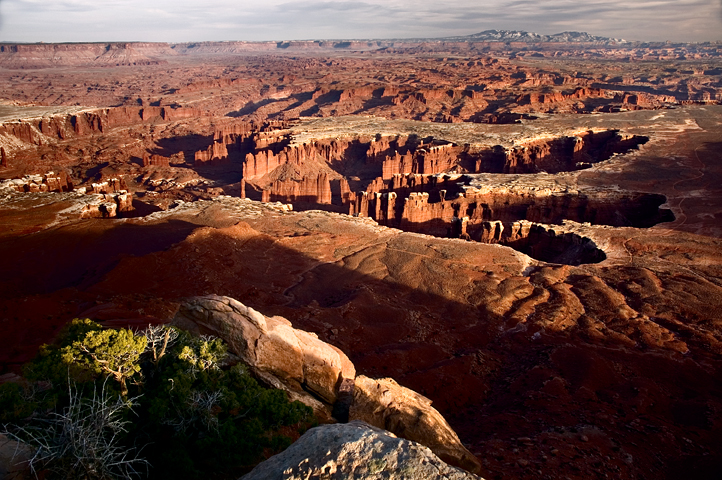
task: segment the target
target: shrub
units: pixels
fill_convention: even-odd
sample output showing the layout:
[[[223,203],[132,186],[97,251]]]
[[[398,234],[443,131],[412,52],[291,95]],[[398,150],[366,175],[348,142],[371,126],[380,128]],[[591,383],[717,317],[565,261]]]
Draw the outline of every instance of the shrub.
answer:
[[[147,461],[137,458],[135,449],[121,442],[130,422],[124,419],[125,413],[134,405],[133,401],[111,400],[103,385],[99,393],[94,392],[91,398],[82,398],[77,390],[70,386],[68,394],[69,404],[59,413],[53,413],[45,418],[26,427],[17,427],[12,431],[7,432],[14,438],[34,446],[35,452],[28,463],[32,471],[37,476],[38,471],[46,470],[58,478],[71,479],[101,480],[112,478],[129,478],[141,476],[140,468],[149,466]]]
[[[267,456],[283,450],[298,435],[314,423],[311,409],[298,402],[289,402],[285,392],[261,387],[244,366],[222,367],[227,348],[219,338],[196,337],[168,326],[150,327],[142,332],[104,329],[93,321],[76,319],[65,328],[55,344],[42,346],[38,356],[25,370],[29,383],[25,386],[11,386],[0,388],[0,405],[18,425],[10,433],[39,448],[35,465],[44,465],[61,478],[125,478],[145,475],[144,465],[149,467],[149,478],[237,478]],[[34,402],[21,402],[38,385],[49,386],[42,395],[33,394]],[[93,445],[88,454],[81,440]],[[146,460],[135,458],[140,449]]]

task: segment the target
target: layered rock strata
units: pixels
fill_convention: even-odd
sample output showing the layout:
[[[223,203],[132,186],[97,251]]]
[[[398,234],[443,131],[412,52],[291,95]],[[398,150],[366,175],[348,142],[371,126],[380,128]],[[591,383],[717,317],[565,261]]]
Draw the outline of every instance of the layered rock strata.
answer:
[[[508,147],[497,145],[460,145],[432,138],[377,136],[373,138],[359,137],[355,138],[317,139],[284,147],[281,135],[267,148],[262,148],[256,141],[254,149],[245,155],[243,171],[246,181],[261,177],[286,164],[300,165],[314,161],[326,162],[341,174],[349,175],[351,167],[358,171],[367,171],[388,181],[396,174],[435,174],[456,171],[470,173],[533,173],[541,171],[552,173],[582,169],[610,157],[614,154],[629,151],[648,141],[647,137],[624,134],[616,130],[590,131],[571,136],[563,136],[532,141]]]
[[[0,123],[0,146],[4,147],[6,163],[12,163],[11,152],[26,148],[30,145],[41,146],[51,142],[104,133],[116,127],[129,126],[155,122],[173,122],[179,120],[204,116],[204,112],[195,108],[181,107],[177,108],[165,107],[145,106],[143,107],[116,107],[96,109],[89,109],[72,114],[62,114],[4,122]]]
[[[182,304],[173,321],[174,325],[199,333],[208,333],[218,336],[228,343],[231,352],[239,356],[252,370],[255,375],[271,386],[287,391],[292,400],[298,400],[312,407],[323,421],[332,421],[333,406],[345,392],[352,392],[353,400],[349,406],[348,416],[349,420],[362,420],[405,438],[425,445],[446,462],[478,473],[481,464],[463,445],[441,414],[431,406],[431,401],[389,379],[374,380],[361,375],[357,377],[355,368],[346,355],[337,348],[322,341],[314,334],[293,328],[290,322],[282,317],[267,317],[231,298],[212,295],[190,299]]]

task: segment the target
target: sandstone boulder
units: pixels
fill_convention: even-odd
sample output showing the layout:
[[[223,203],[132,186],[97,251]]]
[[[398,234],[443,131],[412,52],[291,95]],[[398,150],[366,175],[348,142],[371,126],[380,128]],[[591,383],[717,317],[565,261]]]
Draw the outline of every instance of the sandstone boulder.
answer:
[[[216,335],[228,343],[230,351],[247,363],[256,375],[272,386],[289,392],[291,399],[299,400],[313,408],[322,420],[330,420],[332,407],[336,400],[339,386],[344,379],[354,379],[356,369],[343,352],[318,339],[315,334],[293,328],[289,321],[281,317],[267,317],[231,298],[216,296],[206,296],[191,299],[182,305],[172,323],[188,330]]]
[[[243,480],[287,480],[317,478],[334,479],[443,480],[473,480],[481,478],[448,465],[441,460],[426,447],[414,442],[398,438],[392,434],[361,422],[353,422],[346,424],[323,425],[308,431],[285,451],[272,457],[254,468]]]
[[[427,446],[445,462],[475,473],[480,471],[480,463],[463,445],[456,434],[438,411],[432,407],[430,400],[390,379],[375,380],[361,375],[356,378],[354,366],[343,352],[317,338],[315,334],[293,328],[289,321],[281,317],[267,317],[233,298],[211,295],[193,298],[183,303],[173,321],[174,325],[198,333],[211,334],[223,339],[229,346],[230,351],[241,358],[251,368],[255,375],[273,387],[287,391],[292,400],[298,400],[312,407],[321,421],[339,421],[358,420],[389,431],[398,436]]]
[[[400,385],[392,379],[388,378],[376,380],[360,375],[355,378],[354,399],[349,412],[349,420],[359,420],[394,433],[400,437],[426,445],[445,462],[475,473],[480,471],[481,465],[474,455],[463,446],[457,435],[438,411],[432,407],[430,400],[414,391]]]

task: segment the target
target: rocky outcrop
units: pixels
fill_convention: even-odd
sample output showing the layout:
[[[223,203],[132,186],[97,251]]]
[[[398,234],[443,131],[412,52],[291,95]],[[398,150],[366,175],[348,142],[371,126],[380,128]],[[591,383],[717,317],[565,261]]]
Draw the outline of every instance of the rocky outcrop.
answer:
[[[552,173],[577,170],[587,168],[592,164],[608,159],[615,154],[629,151],[648,141],[647,137],[623,134],[615,130],[607,130],[599,132],[591,131],[581,133],[574,136],[564,136],[559,138],[537,141],[517,146],[507,150],[503,173],[533,173],[541,171]]]
[[[226,144],[222,142],[214,142],[205,150],[195,152],[194,160],[196,165],[203,164],[210,164],[208,163],[216,164],[227,163],[228,155],[228,150]]]
[[[242,478],[244,480],[298,480],[314,478],[343,479],[432,480],[475,480],[479,477],[446,464],[427,448],[412,441],[401,439],[388,432],[361,422],[355,421],[347,424],[323,425],[309,430],[298,440],[283,452],[268,459]]]
[[[269,190],[264,191],[264,201],[269,201],[273,202],[278,201],[285,203],[300,202],[318,204],[331,204],[332,199],[332,195],[329,177],[325,172],[315,177],[303,177],[301,181],[290,180],[278,180],[272,183]]]
[[[590,131],[568,136],[540,139],[506,147],[498,145],[484,146],[458,145],[429,137],[422,139],[415,136],[396,136],[356,137],[312,140],[298,144],[285,145],[283,137],[276,136],[275,143],[265,143],[270,137],[251,133],[250,137],[256,146],[246,154],[243,163],[243,174],[246,182],[255,183],[257,187],[272,190],[266,197],[290,201],[295,187],[291,184],[269,185],[267,176],[280,167],[288,165],[310,177],[318,175],[322,169],[330,167],[342,176],[362,175],[367,179],[372,175],[378,177],[365,188],[368,194],[394,192],[402,198],[415,189],[403,184],[412,175],[437,175],[443,173],[556,173],[587,168],[616,154],[629,151],[648,141],[647,137],[624,134],[616,130]],[[350,213],[364,214],[359,192],[354,196],[332,198],[331,203],[351,207]],[[211,149],[222,145],[216,142],[207,151],[196,153],[196,159],[219,157],[227,152],[213,153]]]
[[[128,212],[134,210],[132,202],[133,194],[126,191],[122,190],[117,193],[100,194],[96,194],[94,200],[85,204],[80,214],[80,218],[113,218],[118,217],[121,212]]]
[[[459,162],[460,156],[465,148],[451,144],[447,144],[424,146],[423,144],[418,147],[413,152],[402,154],[395,152],[393,156],[388,156],[383,160],[382,169],[382,179],[389,180],[396,174],[408,174],[412,173],[421,174],[433,174],[445,172],[453,169]]]
[[[584,100],[582,99],[604,96],[605,92],[601,89],[597,88],[579,88],[570,93],[559,92],[549,93],[535,93],[523,95],[517,98],[517,103],[520,105],[547,105],[564,102],[570,100]]]
[[[375,380],[359,374],[355,379],[354,400],[349,412],[349,420],[360,420],[393,433],[408,440],[418,442],[428,447],[440,458],[446,462],[472,472],[480,472],[481,464],[463,445],[456,434],[440,413],[431,406],[431,400],[401,385],[389,378]]]
[[[91,188],[86,193],[106,194],[127,192],[128,188],[124,178],[112,178],[105,181],[91,184]]]
[[[524,220],[505,225],[500,222],[484,222],[482,226],[481,241],[488,243],[499,243],[513,248],[526,254],[535,259],[552,263],[571,265],[598,263],[606,259],[606,254],[591,239],[566,230],[565,226],[557,227],[536,224]],[[466,232],[468,226],[464,225],[462,229]]]
[[[167,123],[189,118],[204,116],[204,111],[194,108],[151,107],[116,107],[86,110],[73,114],[62,114],[46,116],[39,118],[25,119],[0,123],[0,140],[5,136],[14,147],[18,148],[17,141],[21,144],[45,145],[51,142],[104,133],[113,128],[131,126],[146,123],[160,122]]]
[[[340,163],[345,159],[351,163],[355,161],[365,162],[366,150],[358,140],[319,140],[306,143],[289,145],[276,152],[273,143],[269,144],[267,149],[260,149],[262,145],[266,144],[263,137],[255,139],[256,149],[246,155],[243,170],[244,178],[249,179],[262,176],[285,164],[300,166],[307,163],[319,162]],[[280,139],[276,138],[274,143],[281,144]]]
[[[255,375],[272,386],[289,392],[291,399],[300,401],[312,407],[322,420],[330,421],[332,407],[337,398],[339,385],[345,379],[354,379],[356,369],[343,352],[317,338],[315,334],[293,328],[290,322],[281,317],[267,317],[231,298],[215,296],[193,298],[182,305],[173,321],[177,325],[191,330],[216,335],[228,343],[230,350],[250,366]]]
[[[345,354],[335,347],[320,340],[314,334],[293,328],[290,322],[281,317],[267,317],[229,297],[206,296],[193,298],[182,304],[172,324],[196,333],[209,333],[224,339],[233,353],[239,356],[252,370],[254,374],[271,386],[287,391],[291,399],[300,401],[312,407],[322,420],[330,422],[333,411],[337,419],[345,420],[346,410],[350,420],[362,420],[402,437],[425,445],[446,462],[473,472],[479,472],[480,463],[465,447],[440,413],[431,406],[431,401],[411,390],[403,387],[390,379],[375,380],[362,376],[356,377],[354,367]]]
[[[43,175],[31,175],[18,180],[14,185],[17,190],[21,192],[68,192],[74,189],[72,181],[65,172],[53,173],[55,172],[49,172]]]
[[[370,184],[366,192],[349,194],[349,214],[370,217],[383,225],[440,236],[449,236],[452,223],[457,219],[467,217],[469,228],[468,232],[473,240],[480,240],[484,222],[502,222],[506,225],[522,220],[538,223],[559,224],[565,219],[581,223],[587,222],[601,225],[647,227],[675,219],[670,210],[659,208],[667,201],[663,195],[631,192],[612,192],[580,191],[536,184],[487,187],[481,182],[472,181],[475,186],[465,185],[476,176],[444,175],[394,175],[390,182],[378,179]]]
[[[142,161],[144,167],[170,167],[170,158],[159,155],[144,153]]]
[[[195,152],[194,160],[196,165],[221,165],[230,163],[235,153],[239,151],[241,161],[245,153],[245,144],[247,140],[261,133],[265,125],[257,125],[251,122],[242,122],[228,125],[216,126],[213,132],[213,141],[206,149],[200,150]]]

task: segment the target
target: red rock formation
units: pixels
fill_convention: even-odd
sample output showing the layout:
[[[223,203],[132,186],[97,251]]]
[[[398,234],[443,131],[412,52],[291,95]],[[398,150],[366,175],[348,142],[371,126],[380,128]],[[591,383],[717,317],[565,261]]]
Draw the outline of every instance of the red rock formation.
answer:
[[[330,162],[342,160],[352,141],[332,140],[330,141],[314,141],[297,145],[288,145],[276,155],[272,149],[258,151],[247,154],[244,162],[243,171],[244,178],[249,179],[265,175],[281,165],[288,164],[302,165],[307,162],[320,160]]]
[[[397,153],[400,151],[404,153],[415,145],[408,136],[382,136],[374,139],[370,142],[366,153],[368,157],[374,159],[374,161],[381,162],[392,153]]]
[[[213,89],[218,89],[235,86],[258,84],[262,84],[261,79],[249,79],[241,78],[233,79],[221,78],[223,79],[206,80],[193,82],[177,90],[179,94],[191,93],[204,90]]]
[[[0,147],[0,167],[8,167],[8,156],[4,148],[5,147]]]
[[[0,135],[4,135],[15,138],[23,142],[38,145],[43,143],[42,134],[31,124],[27,122],[8,122],[0,124]]]
[[[343,205],[348,205],[351,201],[353,195],[350,189],[348,182],[345,178],[341,178],[339,186],[340,192],[340,203]]]
[[[162,118],[164,109],[161,107],[154,107],[143,107],[140,111],[140,116],[144,122],[155,120]]]
[[[256,154],[248,153],[245,158],[243,166],[243,178],[250,179],[264,175],[272,171],[279,166],[282,165],[281,159],[270,150],[263,150]]]
[[[383,225],[444,237],[448,236],[457,237],[467,234],[470,239],[487,242],[495,234],[489,231],[488,222],[501,222],[505,225],[521,220],[549,224],[559,224],[565,219],[606,225],[648,227],[660,222],[674,220],[670,212],[658,209],[665,201],[664,195],[624,193],[593,196],[570,192],[533,189],[510,191],[487,191],[467,187],[462,194],[458,176],[436,176],[413,174],[403,175],[397,174],[389,181],[378,178],[363,192],[350,194],[343,204],[347,206],[349,214],[370,217]]]
[[[658,108],[665,104],[665,103],[672,104],[676,103],[677,99],[673,96],[667,95],[657,95],[641,92],[632,94],[626,93],[622,96],[621,100],[625,107],[632,109],[654,108]]]
[[[121,191],[113,194],[99,194],[94,202],[86,205],[81,212],[80,218],[116,218],[120,212],[126,212],[134,210],[132,203],[132,193]]]
[[[0,64],[7,68],[42,68],[58,66],[67,66],[96,65],[104,66],[111,65],[115,66],[126,65],[155,65],[168,62],[156,57],[172,53],[168,43],[150,43],[116,42],[104,44],[100,43],[25,44],[5,44],[0,47]]]
[[[122,178],[113,178],[106,181],[98,183],[92,183],[91,190],[87,193],[103,194],[107,194],[123,192],[128,190],[125,180]]]
[[[142,109],[137,107],[116,107],[107,109],[107,124],[109,128],[120,126],[136,124],[142,122],[142,114],[141,116]]]
[[[203,110],[196,108],[186,108],[188,107],[175,108],[163,107],[160,112],[160,116],[167,122],[173,122],[184,119],[201,117],[207,115]]]
[[[228,163],[228,151],[225,143],[214,142],[206,150],[196,151],[194,159],[196,165],[209,163],[216,164]]]
[[[574,92],[567,94],[562,92],[546,93],[534,93],[522,95],[517,98],[517,103],[520,105],[545,105],[563,102],[569,100],[580,100],[584,99],[604,96],[604,90],[597,88],[577,88]]]
[[[191,108],[147,107],[114,107],[110,108],[92,110],[69,115],[67,114],[48,116],[38,120],[31,119],[12,122],[0,123],[0,135],[13,137],[24,143],[35,145],[45,145],[51,140],[64,140],[96,134],[105,133],[111,128],[136,125],[145,122],[171,122],[181,119],[192,118],[204,115],[199,109]]]
[[[214,129],[214,140],[228,144],[235,140],[238,137],[245,136],[255,131],[255,125],[251,123],[242,122],[244,123],[237,123]]]
[[[35,176],[25,177],[26,179],[25,183],[19,184],[16,187],[18,191],[27,193],[44,192],[68,192],[73,190],[74,188],[72,181],[64,171],[57,174],[53,172],[49,172],[41,176]]]
[[[327,204],[331,204],[332,200],[330,182],[327,174],[323,173],[315,177],[304,177],[300,182],[292,180],[279,180],[272,183],[267,201],[279,201],[283,203],[302,202],[306,203]],[[245,191],[245,182],[241,186]]]
[[[149,167],[153,166],[158,167],[170,167],[170,158],[158,155],[153,155],[146,153],[144,153],[142,161],[144,167]]]
[[[73,191],[73,185],[72,180],[70,180],[65,172],[60,172],[59,174],[55,174],[51,172],[43,176],[43,181],[48,187],[48,191],[64,192]]]
[[[450,144],[439,144],[435,142],[428,144],[411,141],[409,137],[382,137],[377,139],[361,138],[312,140],[308,143],[289,145],[276,154],[272,149],[258,149],[259,142],[254,135],[257,147],[254,152],[247,153],[244,163],[244,178],[251,179],[262,176],[285,164],[302,165],[310,161],[318,161],[330,164],[347,165],[353,164],[357,168],[361,168],[365,165],[379,164],[382,178],[388,181],[395,174],[419,173],[430,174],[446,172],[454,169],[466,148]],[[393,151],[393,156],[387,155]]]
[[[402,155],[397,152],[393,157],[386,157],[382,165],[382,178],[385,180],[389,180],[396,174],[409,174],[413,172],[414,168],[414,162],[413,155],[409,153]]]
[[[356,88],[345,90],[343,90],[340,94],[339,102],[355,99],[367,99],[372,97],[375,89],[374,87],[359,87],[361,88]]]
[[[504,173],[532,173],[543,170],[549,173],[555,173],[585,168],[591,164],[609,158],[612,154],[626,151],[646,142],[647,137],[625,135],[613,130],[598,132],[591,131],[572,137],[563,137],[556,139],[536,141],[514,147],[506,151],[506,157],[504,167]]]
[[[212,144],[207,149],[196,151],[194,158],[196,164],[212,164],[216,165],[229,163],[231,161],[230,156],[230,151],[239,151],[246,139],[254,137],[257,127],[252,123],[243,122],[215,128],[213,135],[214,139]]]

